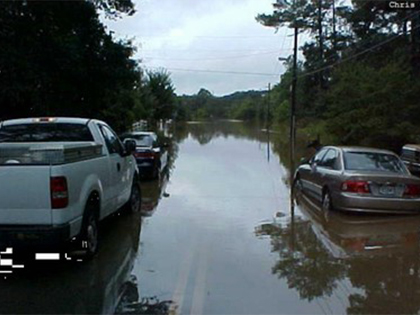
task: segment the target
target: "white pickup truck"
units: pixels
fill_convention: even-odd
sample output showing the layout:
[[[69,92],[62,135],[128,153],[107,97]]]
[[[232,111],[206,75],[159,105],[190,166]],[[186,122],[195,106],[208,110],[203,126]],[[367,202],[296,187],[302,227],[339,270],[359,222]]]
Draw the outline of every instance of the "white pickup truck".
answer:
[[[106,123],[97,120],[76,118],[30,118],[4,121],[0,123],[0,246],[11,246],[18,244],[33,244],[51,247],[60,246],[71,240],[76,240],[85,256],[93,256],[98,248],[98,222],[124,206],[131,212],[139,211],[141,200],[138,171],[135,160],[131,153],[135,150],[135,143],[127,143],[123,145],[114,132]]]

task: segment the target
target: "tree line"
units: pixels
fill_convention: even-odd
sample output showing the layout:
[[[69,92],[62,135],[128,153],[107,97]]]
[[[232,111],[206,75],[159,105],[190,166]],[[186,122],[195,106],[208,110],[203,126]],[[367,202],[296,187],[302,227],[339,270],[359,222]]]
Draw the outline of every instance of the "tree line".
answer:
[[[354,0],[350,3],[333,0],[299,0],[289,1],[277,1],[271,14],[261,14],[256,17],[257,21],[268,27],[298,27],[299,35],[306,34],[310,39],[299,47],[305,59],[298,62],[297,113],[299,127],[311,134],[320,133],[333,142],[352,145],[364,145],[384,147],[398,151],[407,142],[420,142],[420,131],[418,122],[420,117],[419,93],[420,57],[420,15],[418,10],[390,9],[387,1],[362,1]],[[286,71],[281,77],[281,81],[273,90],[275,121],[288,121],[290,104],[290,87],[292,79],[292,59],[290,56],[286,64]]]
[[[183,95],[177,97],[177,105],[176,116],[177,120],[206,120],[229,119],[236,119],[249,121],[256,120],[262,120],[267,119],[267,115],[273,116],[268,113],[269,100],[267,91],[255,91],[255,90],[236,92],[228,95],[219,97],[215,96],[208,90],[201,88],[197,94],[191,95]]]
[[[0,41],[2,46],[0,50],[0,120],[21,117],[48,116],[64,116],[96,118],[107,121],[118,131],[124,131],[135,121],[141,119],[157,120],[172,117],[175,99],[174,89],[169,74],[163,70],[152,72],[144,71],[139,61],[134,59],[135,47],[129,40],[116,40],[100,21],[99,14],[103,14],[108,18],[117,18],[135,13],[133,2],[129,0],[96,0],[94,1],[1,1],[0,6]]]

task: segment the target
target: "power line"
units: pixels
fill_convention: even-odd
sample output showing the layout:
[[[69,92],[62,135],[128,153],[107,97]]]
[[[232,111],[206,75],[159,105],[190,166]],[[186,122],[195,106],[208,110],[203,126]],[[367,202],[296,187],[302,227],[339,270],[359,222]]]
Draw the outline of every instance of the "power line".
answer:
[[[249,38],[253,39],[258,38],[266,38],[273,39],[273,36],[261,35],[223,35],[219,36],[217,35],[205,36],[207,35],[187,36],[187,35],[184,37],[193,38],[203,38],[214,39],[218,39],[245,38]],[[141,37],[162,38],[170,38],[183,37],[185,36],[177,35],[172,36],[168,35],[164,36],[162,35],[135,35]]]
[[[142,52],[143,51],[149,51],[160,52],[160,51],[164,52],[168,51],[175,52],[188,52],[192,51],[203,52],[244,52],[248,51],[253,52],[255,51],[255,47],[254,49],[196,49],[192,48],[184,49],[165,49],[167,48],[161,49],[154,49],[140,48]],[[277,51],[286,51],[291,50],[294,48],[292,47],[288,48],[284,48],[278,49],[274,47],[275,48],[267,49],[263,50],[268,52],[276,50]]]
[[[282,44],[280,49],[278,50],[280,51],[284,50],[283,48],[285,44],[286,40],[287,36],[288,38],[287,32],[288,34],[288,28],[285,28]],[[278,73],[278,75],[279,77],[281,73],[279,71],[281,70],[277,68],[279,67],[280,68],[281,66],[277,59],[275,62],[276,62],[275,67],[275,71],[273,72]],[[290,48],[290,50],[294,49],[292,48],[294,47]]]
[[[277,74],[269,73],[251,72],[231,71],[212,70],[198,69],[193,69],[173,68],[165,68],[166,70],[171,71],[178,71],[195,72],[200,73],[198,72],[207,73],[215,73],[226,74],[243,75],[247,75],[266,76],[277,76]],[[148,68],[150,68],[157,69],[162,67],[160,67],[148,66]]]
[[[376,44],[375,45],[355,54],[337,61],[337,62],[331,64],[306,73],[299,75],[298,78],[300,78],[308,76],[325,70],[333,67],[344,62],[351,60],[359,56],[372,51],[394,40],[403,35],[405,33],[395,34],[394,36]],[[402,22],[417,13],[418,12],[413,12],[413,13],[403,18],[400,22]],[[414,28],[413,28],[409,31],[411,32],[415,30],[420,27],[420,25],[419,25]]]
[[[198,61],[219,60],[236,59],[238,58],[249,57],[265,55],[270,54],[278,53],[278,49],[274,51],[266,52],[250,54],[241,55],[229,56],[220,57],[208,58],[187,58],[189,59],[181,58],[170,58],[160,57],[144,56],[143,58],[149,59],[164,60],[185,61]]]
[[[305,77],[325,70],[333,67],[339,64],[346,62],[366,53],[370,52],[375,49],[388,43],[394,40],[404,34],[405,33],[401,33],[394,36],[373,46],[355,54],[346,58],[344,58],[332,64],[319,68],[319,69],[304,73],[297,77],[300,78]],[[420,25],[419,25],[412,29],[411,30],[411,31],[415,30],[420,27]]]

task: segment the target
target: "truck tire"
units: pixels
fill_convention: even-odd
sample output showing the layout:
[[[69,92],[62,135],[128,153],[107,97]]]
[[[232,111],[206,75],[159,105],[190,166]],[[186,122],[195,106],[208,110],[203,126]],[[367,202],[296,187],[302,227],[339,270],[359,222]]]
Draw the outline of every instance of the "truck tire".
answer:
[[[126,212],[131,213],[135,213],[140,212],[141,206],[141,189],[139,184],[137,180],[135,178],[134,180],[131,188],[131,192],[130,197],[128,201],[124,207]]]
[[[96,213],[95,214],[95,209],[92,203],[91,203],[86,206],[85,215],[83,222],[82,229],[80,236],[81,244],[82,249],[84,258],[90,258],[94,256],[97,252],[99,247],[99,226],[98,217]]]

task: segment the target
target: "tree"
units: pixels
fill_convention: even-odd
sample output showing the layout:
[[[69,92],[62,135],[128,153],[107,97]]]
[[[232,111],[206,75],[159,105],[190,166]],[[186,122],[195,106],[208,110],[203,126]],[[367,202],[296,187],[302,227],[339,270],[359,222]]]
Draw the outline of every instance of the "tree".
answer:
[[[412,136],[418,131],[417,122],[419,115],[416,95],[420,89],[419,84],[411,82],[409,67],[405,61],[394,61],[379,69],[365,63],[350,63],[339,68],[335,71],[332,86],[326,97],[327,107],[328,129],[341,139],[343,143],[385,147],[398,151],[407,141],[416,141]]]
[[[152,71],[147,72],[147,77],[146,81],[145,86],[149,94],[149,100],[150,104],[149,111],[149,119],[156,121],[160,119],[172,119],[173,117],[175,105],[175,98],[174,89],[169,73],[164,70],[154,72]]]
[[[0,39],[2,46],[0,53],[0,119],[4,119],[23,116],[42,116],[46,115],[69,116],[82,116],[107,120],[119,131],[128,127],[134,117],[130,114],[135,104],[136,91],[139,85],[139,73],[136,62],[130,58],[134,51],[129,42],[115,42],[111,35],[107,34],[104,27],[100,22],[94,4],[90,2],[44,1],[40,2],[30,1],[5,1],[0,3]],[[120,1],[106,1],[116,6]]]

